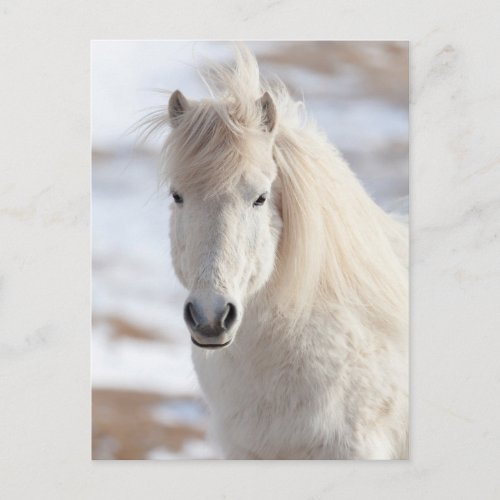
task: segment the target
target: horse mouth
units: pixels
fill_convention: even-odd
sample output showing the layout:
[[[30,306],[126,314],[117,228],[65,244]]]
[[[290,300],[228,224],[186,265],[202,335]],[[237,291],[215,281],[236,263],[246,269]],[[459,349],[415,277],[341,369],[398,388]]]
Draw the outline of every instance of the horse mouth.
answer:
[[[201,348],[214,350],[215,349],[219,349],[228,346],[232,341],[232,339],[231,339],[224,343],[214,344],[204,344],[200,343],[194,339],[195,338],[191,336],[192,343]]]

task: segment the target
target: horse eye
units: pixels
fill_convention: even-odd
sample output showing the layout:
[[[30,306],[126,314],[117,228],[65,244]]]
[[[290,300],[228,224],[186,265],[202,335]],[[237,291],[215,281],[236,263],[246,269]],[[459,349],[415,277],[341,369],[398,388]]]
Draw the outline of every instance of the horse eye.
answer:
[[[176,192],[172,192],[172,196],[175,203],[177,204],[181,204],[183,202],[183,198]]]
[[[261,195],[260,195],[258,199],[253,203],[253,206],[260,206],[264,204],[265,203],[267,194],[265,193]]]

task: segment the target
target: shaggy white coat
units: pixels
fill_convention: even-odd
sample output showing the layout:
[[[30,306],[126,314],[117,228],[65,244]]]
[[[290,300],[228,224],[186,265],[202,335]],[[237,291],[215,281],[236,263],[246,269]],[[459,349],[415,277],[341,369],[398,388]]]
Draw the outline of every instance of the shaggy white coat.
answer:
[[[204,393],[209,404],[214,436],[228,459],[400,459],[408,457],[408,289],[406,228],[387,215],[372,201],[334,147],[310,121],[303,119],[303,103],[293,101],[281,82],[267,83],[260,78],[256,60],[244,47],[237,48],[235,66],[210,66],[204,77],[213,97],[199,102],[188,101],[178,90],[171,96],[169,107],[145,118],[146,135],[167,124],[172,127],[164,149],[164,177],[183,198],[182,206],[173,206],[171,221],[172,258],[178,277],[187,289],[208,301],[213,294],[230,296],[240,312],[231,345],[215,351],[193,346],[193,361]],[[252,201],[267,191],[268,199],[263,207],[253,208]]]

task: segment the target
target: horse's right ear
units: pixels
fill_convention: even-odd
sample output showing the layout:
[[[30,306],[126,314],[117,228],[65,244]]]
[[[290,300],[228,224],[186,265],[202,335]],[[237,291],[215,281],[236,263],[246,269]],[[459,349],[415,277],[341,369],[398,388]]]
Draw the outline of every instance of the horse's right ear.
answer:
[[[168,106],[168,111],[171,125],[174,127],[178,125],[180,119],[189,107],[189,103],[185,96],[178,90],[175,90],[171,95]]]
[[[257,105],[261,108],[262,122],[263,125],[268,132],[273,132],[276,126],[277,118],[277,112],[276,107],[272,98],[270,94],[266,91],[257,101]]]

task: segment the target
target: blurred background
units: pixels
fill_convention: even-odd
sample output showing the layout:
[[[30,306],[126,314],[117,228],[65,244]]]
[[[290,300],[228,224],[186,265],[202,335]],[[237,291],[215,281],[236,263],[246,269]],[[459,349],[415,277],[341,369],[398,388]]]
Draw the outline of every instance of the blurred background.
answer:
[[[92,139],[93,231],[92,438],[93,459],[165,459],[218,458],[217,447],[206,437],[207,413],[190,359],[191,342],[182,318],[182,307],[186,294],[177,280],[170,263],[168,229],[170,196],[159,184],[158,172],[160,139],[153,140],[139,147],[129,129],[151,107],[166,104],[166,98],[154,89],[181,90],[190,99],[208,95],[195,70],[205,59],[231,61],[231,45],[222,42],[96,41],[92,45]],[[374,199],[385,209],[408,214],[408,44],[404,42],[249,42],[248,46],[256,54],[263,76],[277,75],[287,84],[293,95],[304,99],[310,116],[314,117],[348,161]]]

